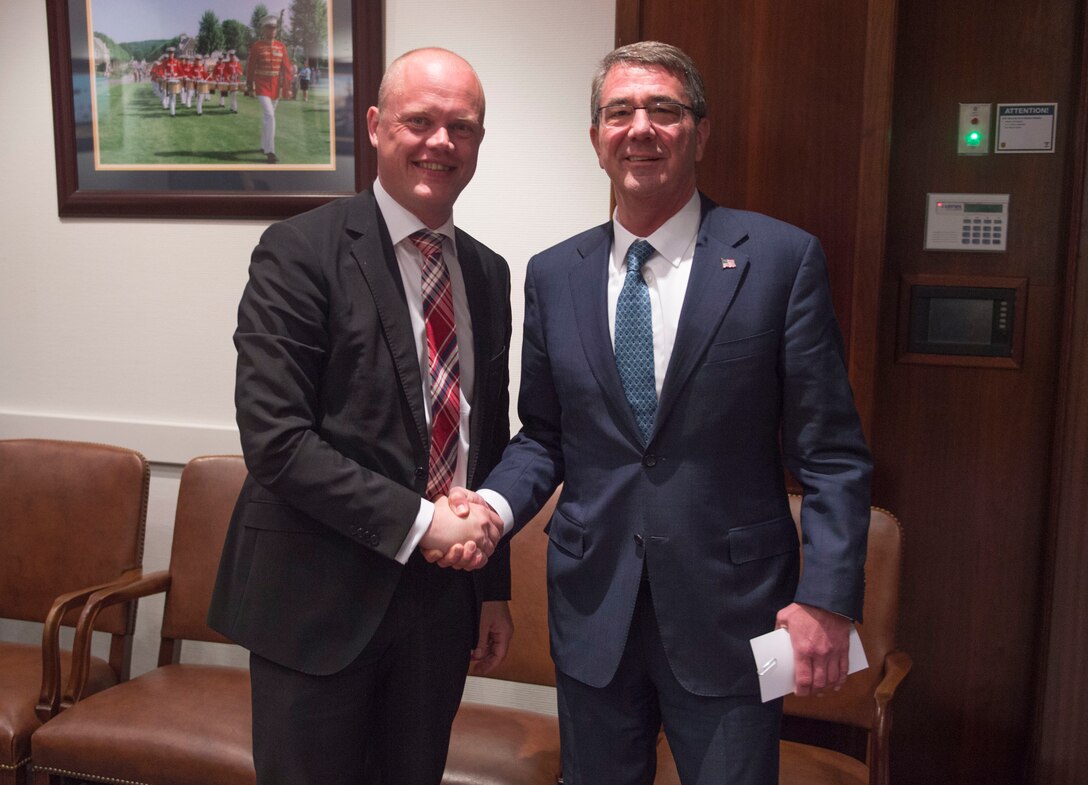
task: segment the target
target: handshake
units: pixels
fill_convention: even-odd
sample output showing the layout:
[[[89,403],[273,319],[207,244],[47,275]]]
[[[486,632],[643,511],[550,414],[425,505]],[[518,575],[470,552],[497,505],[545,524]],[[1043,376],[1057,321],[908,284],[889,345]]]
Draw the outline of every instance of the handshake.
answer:
[[[474,570],[485,565],[503,534],[504,525],[497,513],[477,493],[458,487],[452,489],[448,497],[436,499],[434,512],[430,526],[419,542],[419,546],[427,561],[455,569]]]

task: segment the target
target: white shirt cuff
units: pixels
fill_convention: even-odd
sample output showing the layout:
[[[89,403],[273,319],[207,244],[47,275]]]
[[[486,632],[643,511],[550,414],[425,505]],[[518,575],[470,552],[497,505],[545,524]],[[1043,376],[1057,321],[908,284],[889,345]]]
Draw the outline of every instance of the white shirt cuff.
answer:
[[[420,509],[413,524],[395,557],[396,561],[402,564],[406,563],[427,531],[433,518],[435,505],[430,501],[421,497]]]
[[[477,492],[495,511],[503,521],[503,535],[508,534],[512,530],[514,522],[511,506],[503,496],[489,489],[480,489]]]

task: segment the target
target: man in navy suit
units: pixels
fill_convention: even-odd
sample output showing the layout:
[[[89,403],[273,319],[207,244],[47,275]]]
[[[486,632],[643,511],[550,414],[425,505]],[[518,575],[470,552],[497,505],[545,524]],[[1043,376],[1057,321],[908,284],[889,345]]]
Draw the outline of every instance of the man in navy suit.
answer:
[[[799,229],[764,216],[720,207],[697,192],[695,168],[710,135],[701,78],[688,56],[673,46],[647,41],[617,49],[604,59],[593,83],[591,141],[615,191],[614,219],[535,256],[528,264],[519,413],[523,426],[477,495],[454,491],[449,500],[488,501],[510,532],[526,523],[560,483],[564,485],[548,529],[549,622],[557,674],[564,780],[567,785],[647,785],[653,781],[655,736],[663,722],[684,785],[776,783],[781,701],[761,704],[749,640],[780,625],[788,628],[795,651],[799,694],[839,688],[846,677],[850,622],[861,615],[871,462],[852,399],[819,242]],[[801,549],[789,509],[782,465],[787,465],[804,489]],[[456,565],[461,550],[427,556]],[[800,549],[805,570],[798,580]]]
[[[501,532],[484,516],[459,518],[450,511],[445,493],[452,482],[474,488],[496,462],[508,441],[509,274],[506,261],[453,224],[453,203],[473,176],[484,131],[484,94],[474,70],[462,58],[443,49],[410,51],[390,64],[366,122],[377,153],[377,179],[372,189],[270,226],[254,251],[238,317],[237,418],[249,476],[244,484],[229,528],[209,616],[210,625],[251,651],[254,760],[260,785],[439,785],[471,654],[485,672],[503,658],[510,635],[508,549],[493,550]],[[470,574],[426,562],[418,547],[447,549],[456,542],[468,553],[464,566],[485,568]]]

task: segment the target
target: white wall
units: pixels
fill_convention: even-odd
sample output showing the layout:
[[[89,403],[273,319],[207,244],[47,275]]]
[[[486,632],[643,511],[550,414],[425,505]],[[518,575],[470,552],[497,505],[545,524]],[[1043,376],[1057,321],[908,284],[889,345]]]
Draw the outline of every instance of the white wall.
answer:
[[[194,455],[239,451],[232,404],[234,351],[231,342],[237,301],[244,285],[249,253],[267,222],[194,220],[58,219],[57,212],[49,59],[44,2],[0,3],[0,27],[7,35],[0,52],[0,130],[0,190],[4,195],[0,218],[0,438],[45,436],[110,442],[142,450],[154,463],[145,568],[166,567],[180,464]],[[595,63],[613,46],[614,0],[506,0],[385,0],[386,60],[416,46],[441,45],[464,55],[479,71],[487,96],[487,131],[476,176],[456,206],[457,223],[507,257],[513,272],[515,329],[512,368],[516,399],[524,266],[530,254],[608,217],[608,185],[588,142],[588,89]],[[136,673],[154,665],[161,600],[141,604],[134,662]],[[237,651],[194,647],[184,656],[187,661],[245,662]],[[35,629],[0,621],[0,637],[33,639]]]

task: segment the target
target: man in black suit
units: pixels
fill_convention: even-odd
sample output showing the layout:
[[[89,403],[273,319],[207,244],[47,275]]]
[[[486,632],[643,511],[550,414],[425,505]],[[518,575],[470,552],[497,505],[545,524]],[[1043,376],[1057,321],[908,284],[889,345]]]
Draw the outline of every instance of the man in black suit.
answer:
[[[237,418],[249,473],[231,521],[209,614],[210,625],[251,651],[254,757],[259,785],[437,785],[442,777],[450,730],[471,658],[483,673],[503,658],[512,630],[508,609],[509,565],[506,549],[493,550],[500,533],[486,515],[453,516],[445,495],[451,484],[475,486],[497,461],[508,439],[509,270],[504,260],[452,224],[453,203],[473,176],[484,129],[484,95],[471,65],[445,49],[411,51],[390,65],[366,124],[379,161],[373,189],[268,227],[253,254],[237,327]],[[420,547],[446,549],[456,544],[463,555],[457,566],[480,571],[446,570],[421,558]]]

